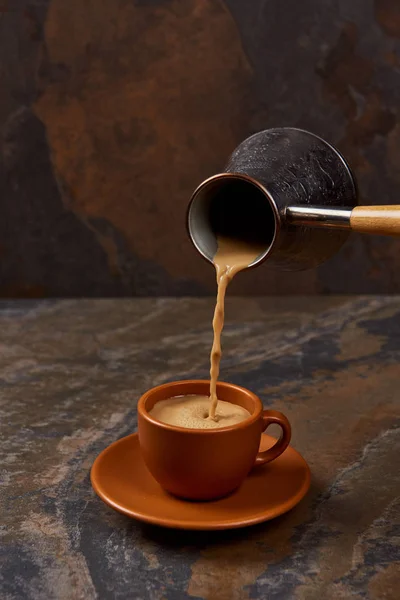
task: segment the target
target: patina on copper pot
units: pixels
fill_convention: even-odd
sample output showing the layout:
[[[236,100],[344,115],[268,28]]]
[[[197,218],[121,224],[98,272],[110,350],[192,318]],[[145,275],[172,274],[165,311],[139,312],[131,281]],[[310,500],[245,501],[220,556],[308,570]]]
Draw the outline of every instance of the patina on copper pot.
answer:
[[[301,270],[318,266],[337,252],[353,230],[386,235],[400,235],[400,206],[357,207],[358,195],[355,179],[344,157],[330,144],[310,132],[293,128],[276,128],[257,133],[242,142],[232,154],[223,172],[216,174],[202,182],[192,195],[187,214],[187,223],[189,234],[197,250],[211,263],[216,252],[218,235],[227,235],[262,244],[266,250],[248,267],[253,267],[268,259],[269,265],[285,270]]]

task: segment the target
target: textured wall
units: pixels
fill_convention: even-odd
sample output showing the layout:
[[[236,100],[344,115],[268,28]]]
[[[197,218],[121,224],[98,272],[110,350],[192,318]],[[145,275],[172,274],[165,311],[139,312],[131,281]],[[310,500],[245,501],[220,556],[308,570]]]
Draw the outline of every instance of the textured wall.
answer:
[[[272,126],[289,125],[310,129],[338,145],[355,168],[364,203],[400,202],[400,1],[389,0],[169,0],[0,0],[0,82],[0,296],[209,294],[215,289],[212,268],[200,259],[186,238],[184,215],[190,192],[203,178],[219,170],[237,143],[252,132]],[[239,277],[232,287],[235,293],[400,292],[400,241],[353,236],[340,254],[318,270],[295,274],[272,273],[266,266]]]

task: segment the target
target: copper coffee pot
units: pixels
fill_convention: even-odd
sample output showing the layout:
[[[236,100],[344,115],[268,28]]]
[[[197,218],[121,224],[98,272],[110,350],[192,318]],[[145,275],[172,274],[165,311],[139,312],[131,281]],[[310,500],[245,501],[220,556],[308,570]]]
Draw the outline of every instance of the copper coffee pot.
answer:
[[[232,154],[224,171],[205,180],[193,193],[187,213],[187,223],[190,236],[196,248],[211,263],[217,248],[217,235],[226,235],[264,245],[266,250],[249,266],[252,267],[267,259],[269,264],[285,270],[301,270],[317,266],[337,252],[352,231],[383,235],[400,236],[400,206],[358,206],[358,197],[355,179],[345,159],[333,146],[310,132],[293,128],[274,128],[257,133],[242,142]]]

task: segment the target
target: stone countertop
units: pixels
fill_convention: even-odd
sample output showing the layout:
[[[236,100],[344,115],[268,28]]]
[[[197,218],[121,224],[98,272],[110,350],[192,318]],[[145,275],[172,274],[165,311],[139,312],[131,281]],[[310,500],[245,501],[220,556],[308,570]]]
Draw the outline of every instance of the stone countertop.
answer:
[[[89,470],[97,454],[113,441],[136,430],[136,400],[147,389],[166,380],[207,376],[213,299],[157,299],[0,302],[0,443],[1,447],[0,572],[1,599],[112,599],[171,600],[188,598],[217,600],[267,599],[397,599],[400,586],[399,516],[400,382],[400,297],[228,298],[221,379],[244,385],[260,395],[266,405],[286,412],[293,426],[293,444],[309,462],[314,480],[308,496],[288,514],[266,524],[242,530],[214,533],[173,531],[144,525],[118,514],[101,502],[90,487]]]

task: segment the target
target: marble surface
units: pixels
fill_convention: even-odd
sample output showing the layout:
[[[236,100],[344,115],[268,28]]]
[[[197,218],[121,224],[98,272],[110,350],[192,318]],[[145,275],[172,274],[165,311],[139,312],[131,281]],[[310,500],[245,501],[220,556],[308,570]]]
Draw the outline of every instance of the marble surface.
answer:
[[[293,424],[293,444],[310,463],[313,480],[309,494],[293,511],[265,525],[233,532],[203,533],[170,531],[142,525],[115,512],[101,502],[90,487],[89,470],[97,454],[113,441],[136,430],[136,401],[145,389],[168,380],[207,376],[213,299],[158,299],[1,302],[0,307],[0,451],[1,455],[0,562],[0,598],[5,599],[114,599],[167,600],[188,598],[229,600],[260,599],[397,599],[400,587],[399,503],[400,402],[400,297],[228,298],[222,378],[251,388],[269,406],[285,412]]]

